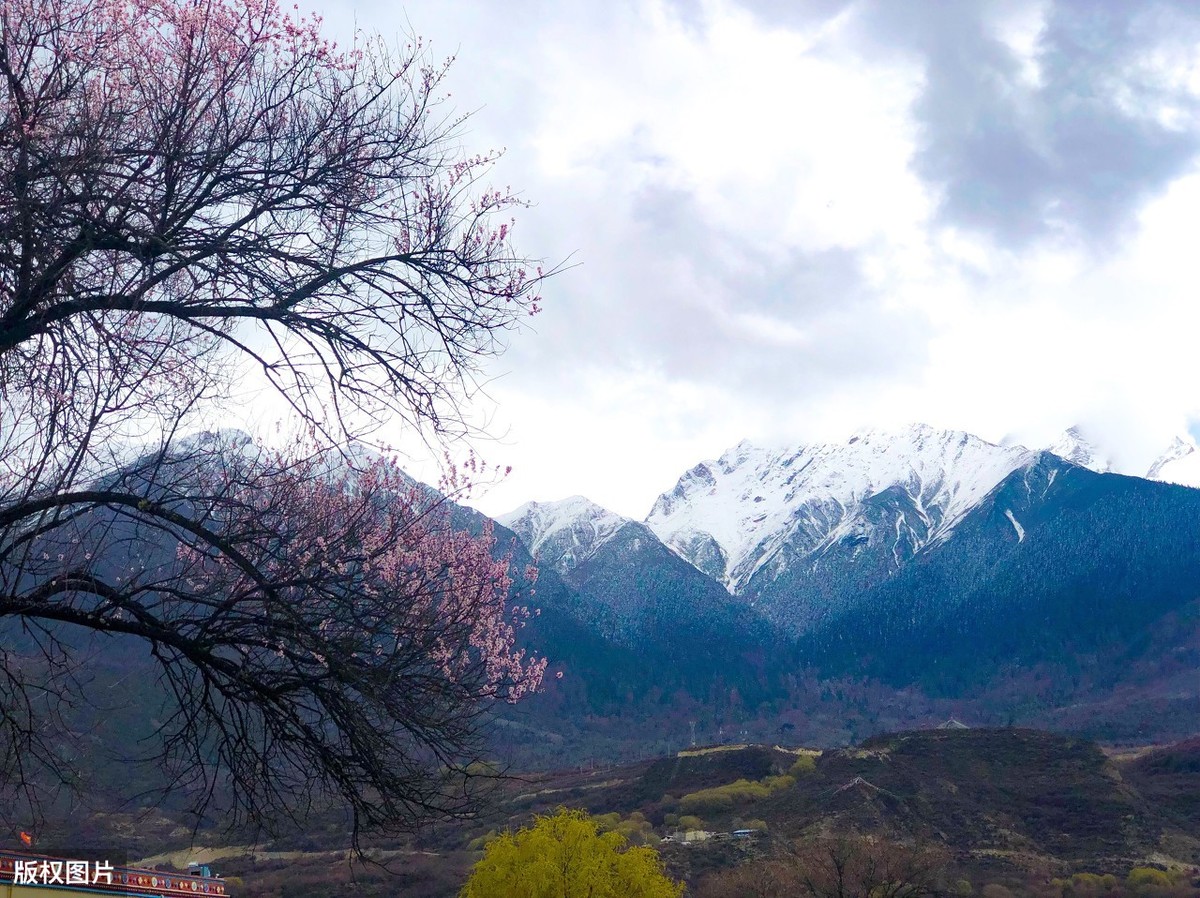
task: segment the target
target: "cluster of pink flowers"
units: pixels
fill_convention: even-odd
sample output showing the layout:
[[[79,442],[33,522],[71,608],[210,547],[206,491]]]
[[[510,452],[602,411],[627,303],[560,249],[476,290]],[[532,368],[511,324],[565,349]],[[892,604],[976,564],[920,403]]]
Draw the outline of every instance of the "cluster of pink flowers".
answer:
[[[0,146],[7,160],[37,159],[47,208],[44,238],[18,284],[0,295],[0,314],[18,292],[28,293],[30,330],[11,369],[38,373],[20,386],[22,419],[54,421],[45,438],[75,445],[147,418],[171,428],[199,399],[223,389],[216,349],[249,354],[237,328],[243,320],[260,325],[284,357],[256,359],[289,399],[314,419],[324,414],[325,382],[357,411],[398,410],[422,422],[436,421],[450,382],[498,344],[493,334],[539,306],[525,265],[510,246],[514,221],[504,213],[522,203],[508,190],[477,190],[496,153],[459,157],[445,146],[448,135],[428,114],[449,62],[429,66],[411,46],[397,65],[369,38],[343,52],[320,35],[320,19],[285,10],[274,0],[5,0],[0,6],[0,46],[8,70],[0,94]],[[384,461],[350,475],[331,475],[327,454],[264,457],[202,472],[199,492],[182,499],[208,511],[215,538],[185,533],[175,559],[181,591],[220,609],[257,607],[269,617],[288,602],[312,644],[257,646],[287,663],[331,665],[352,659],[424,658],[450,683],[470,684],[482,694],[514,698],[537,686],[545,664],[513,648],[522,613],[507,605],[513,583],[507,559],[494,557],[491,532],[473,536],[450,528],[445,508]],[[20,481],[35,467],[0,456],[0,489],[44,486]],[[42,279],[36,269],[62,257],[70,269]],[[59,451],[30,439],[27,457]]]
[[[224,552],[200,543],[183,544],[178,550],[179,574],[195,593],[234,598],[242,609],[262,607],[259,613],[278,614],[280,603],[302,623],[295,644],[266,647],[289,664],[329,666],[334,661],[386,668],[401,661],[421,667],[477,697],[514,701],[540,686],[547,662],[513,646],[517,631],[531,614],[515,601],[510,557],[497,554],[490,526],[478,535],[451,526],[447,504],[441,495],[408,479],[392,459],[379,458],[359,468],[338,473],[331,453],[315,452],[300,459],[272,452],[238,466],[209,464],[201,470],[208,480],[201,492],[208,493],[220,531],[237,552]],[[442,487],[454,490],[468,489],[477,464],[470,459],[464,468],[452,468]],[[523,585],[531,587],[537,573],[531,568],[523,572]]]

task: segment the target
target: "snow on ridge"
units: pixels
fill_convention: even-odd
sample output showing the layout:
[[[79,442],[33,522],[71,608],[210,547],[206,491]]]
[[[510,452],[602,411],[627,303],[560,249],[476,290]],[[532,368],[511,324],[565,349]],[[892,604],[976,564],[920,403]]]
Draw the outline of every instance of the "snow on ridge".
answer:
[[[773,450],[742,441],[715,461],[705,461],[685,474],[671,491],[659,497],[645,522],[662,540],[686,556],[708,537],[725,553],[725,570],[717,573],[735,593],[789,536],[801,529],[818,543],[851,525],[855,510],[863,501],[893,486],[901,486],[930,524],[930,539],[939,538],[1011,472],[1036,456],[1022,446],[1001,447],[960,431],[940,431],[926,425],[917,424],[898,430],[869,429],[857,432],[845,442],[807,445]]]
[[[816,553],[869,529],[859,513],[864,501],[890,488],[899,488],[920,517],[895,539],[910,538],[916,549],[945,540],[957,523],[1013,471],[1031,465],[1043,451],[1103,474],[1117,470],[1111,453],[1079,426],[1070,428],[1044,450],[1032,450],[1009,440],[998,446],[965,432],[939,430],[920,423],[902,429],[862,429],[843,442],[767,448],[744,440],[718,457],[695,465],[681,477],[672,490],[658,496],[645,522],[666,545],[736,593],[767,564],[783,570],[797,554]],[[1181,437],[1142,475],[1147,478],[1200,488],[1200,448],[1192,437]],[[1025,535],[1019,522],[1010,518],[1019,540]]]
[[[961,520],[1014,471],[1032,465],[1042,453],[1008,441],[1000,446],[966,433],[916,424],[898,429],[860,429],[843,442],[768,447],[744,440],[716,457],[699,463],[683,474],[673,488],[658,497],[644,522],[668,548],[737,594],[761,568],[782,572],[800,556],[816,557],[847,538],[871,532],[869,498],[897,489],[904,508],[895,522],[894,553],[917,551],[946,539]],[[531,502],[495,519],[515,531],[538,561],[566,573],[591,557],[630,521],[578,495],[555,502]],[[1151,466],[1146,478],[1200,487],[1200,452],[1194,439],[1181,437]],[[1080,427],[1070,428],[1045,450],[1074,464],[1102,472],[1115,470],[1111,456]],[[1008,517],[1020,542],[1025,537],[1024,528],[1010,513]]]
[[[1110,453],[1096,443],[1077,425],[1066,431],[1048,447],[1047,451],[1078,465],[1100,473],[1116,472],[1152,480],[1200,488],[1200,453],[1196,441],[1189,435],[1176,436],[1174,440],[1144,472],[1140,469],[1132,470],[1114,463]]]
[[[1151,466],[1145,476],[1149,479],[1192,487],[1200,487],[1200,452],[1195,441],[1189,436],[1185,437],[1177,436],[1173,443]]]
[[[1046,451],[1072,463],[1100,473],[1112,472],[1115,468],[1112,459],[1105,453],[1086,435],[1080,426],[1076,425],[1069,428],[1047,447]]]
[[[524,542],[531,555],[538,558],[544,548],[553,547],[556,557],[550,561],[556,565],[565,558],[567,567],[573,567],[592,554],[626,524],[631,523],[629,519],[608,510],[582,496],[573,496],[558,501],[526,503],[514,510],[494,518],[498,523],[514,531]]]

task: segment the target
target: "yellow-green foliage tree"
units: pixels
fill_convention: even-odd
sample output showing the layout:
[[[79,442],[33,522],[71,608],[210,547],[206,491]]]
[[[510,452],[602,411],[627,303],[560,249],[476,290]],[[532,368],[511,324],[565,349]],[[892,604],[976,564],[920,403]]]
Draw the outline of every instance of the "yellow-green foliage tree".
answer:
[[[1149,888],[1169,889],[1173,884],[1173,879],[1165,872],[1156,868],[1144,867],[1136,867],[1131,870],[1126,881],[1129,888],[1138,891],[1143,891]]]
[[[665,876],[657,851],[648,847],[630,847],[622,834],[614,831],[601,832],[598,823],[582,811],[561,809],[555,815],[538,817],[533,826],[521,829],[517,834],[505,833],[491,842],[460,893],[460,898],[680,898],[684,887]]]
[[[789,788],[795,784],[795,778],[789,775],[767,776],[762,781],[752,781],[741,779],[721,786],[704,789],[684,795],[680,800],[679,809],[686,814],[720,813],[728,811],[738,805],[765,798],[776,791]]]
[[[787,773],[793,777],[797,778],[808,775],[815,772],[816,765],[814,756],[805,754],[798,757]]]

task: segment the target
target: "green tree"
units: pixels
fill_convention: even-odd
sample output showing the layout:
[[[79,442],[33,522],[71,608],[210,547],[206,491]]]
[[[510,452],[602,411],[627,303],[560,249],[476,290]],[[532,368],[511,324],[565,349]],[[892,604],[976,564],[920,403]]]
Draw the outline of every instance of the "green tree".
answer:
[[[1126,881],[1129,888],[1138,891],[1143,891],[1149,887],[1168,888],[1173,884],[1171,877],[1163,871],[1155,868],[1145,867],[1136,867],[1131,870]]]
[[[590,898],[680,898],[684,887],[666,876],[657,852],[649,847],[629,847],[624,836],[617,832],[601,832],[598,823],[584,812],[563,808],[552,816],[539,816],[531,827],[522,828],[517,834],[507,833],[491,842],[460,893],[460,898]]]

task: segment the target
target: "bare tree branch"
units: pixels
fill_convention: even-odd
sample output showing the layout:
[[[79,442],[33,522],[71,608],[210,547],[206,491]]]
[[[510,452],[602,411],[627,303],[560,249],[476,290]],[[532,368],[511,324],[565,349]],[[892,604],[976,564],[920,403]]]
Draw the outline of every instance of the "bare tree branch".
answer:
[[[466,808],[466,777],[457,774],[477,749],[480,717],[492,700],[514,701],[538,684],[545,663],[514,650],[513,576],[491,540],[453,531],[439,496],[414,485],[384,458],[354,464],[349,442],[396,416],[435,438],[466,432],[462,404],[486,360],[537,306],[542,270],[512,248],[514,195],[481,185],[496,156],[468,156],[457,148],[457,122],[438,111],[446,64],[431,64],[418,42],[397,52],[367,35],[342,52],[321,38],[317,22],[281,14],[273,0],[8,0],[0,8],[0,618],[20,626],[20,646],[0,652],[0,782],[35,804],[38,767],[64,783],[73,775],[56,746],[70,737],[71,680],[82,667],[74,634],[91,633],[144,645],[167,708],[155,757],[167,764],[173,784],[194,794],[197,813],[218,806],[230,820],[273,821],[334,800],[348,804],[358,826],[397,825]],[[179,438],[229,401],[240,364],[260,372],[305,423],[304,438],[277,452],[233,441]],[[136,442],[158,447],[134,459],[118,449]]]

